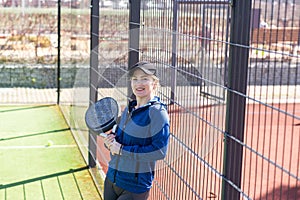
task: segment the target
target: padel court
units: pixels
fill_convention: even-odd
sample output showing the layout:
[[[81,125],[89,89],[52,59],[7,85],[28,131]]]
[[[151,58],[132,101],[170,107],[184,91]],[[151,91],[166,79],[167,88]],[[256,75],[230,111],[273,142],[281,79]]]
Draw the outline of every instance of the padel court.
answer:
[[[21,8],[0,8],[2,35],[0,33],[0,66],[1,76],[0,103],[20,106],[0,106],[0,200],[5,199],[99,199],[103,189],[103,182],[109,159],[108,151],[104,147],[102,138],[90,133],[86,125],[84,115],[89,105],[104,97],[114,97],[122,109],[131,97],[127,87],[126,71],[139,61],[151,61],[157,65],[161,86],[157,94],[168,104],[171,124],[171,136],[167,157],[159,162],[149,200],[173,199],[178,200],[211,199],[234,200],[238,199],[259,200],[300,200],[300,194],[300,89],[300,53],[299,16],[296,11],[300,9],[299,1],[227,0],[152,0],[130,0],[126,9],[101,5],[99,1],[82,1],[80,9],[61,9],[59,2],[55,8],[37,8],[27,9],[23,0]],[[38,39],[34,40],[26,35],[45,39],[44,46]]]
[[[1,162],[0,169],[0,200],[13,199],[53,199],[57,200],[62,199],[88,199],[92,200],[101,199],[100,196],[82,156],[68,126],[65,121],[58,106],[54,105],[28,105],[24,106],[0,106],[0,158]]]

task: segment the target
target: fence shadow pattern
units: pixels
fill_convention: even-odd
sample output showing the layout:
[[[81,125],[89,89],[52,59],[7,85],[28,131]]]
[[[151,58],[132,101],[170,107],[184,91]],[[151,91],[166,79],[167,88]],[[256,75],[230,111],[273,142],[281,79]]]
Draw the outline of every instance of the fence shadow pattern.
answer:
[[[95,66],[91,66],[91,88],[97,91],[98,98],[109,96],[115,97],[123,108],[130,96],[126,91],[127,81],[125,74],[131,63],[137,60],[146,60],[156,63],[161,82],[159,96],[167,103],[171,122],[171,131],[170,144],[167,157],[159,163],[150,199],[300,199],[300,160],[299,147],[300,102],[299,91],[300,87],[299,62],[300,55],[299,23],[300,19],[296,12],[300,7],[300,1],[287,2],[255,0],[251,1],[217,1],[195,0],[145,1],[130,1],[129,9],[106,12],[106,8],[100,8],[99,16],[92,15],[91,21],[99,19],[99,29],[91,33],[100,40],[98,44],[93,50],[98,60]],[[98,146],[97,159],[105,172],[108,158]],[[239,18],[247,21],[239,23]],[[102,145],[100,140],[97,145]]]

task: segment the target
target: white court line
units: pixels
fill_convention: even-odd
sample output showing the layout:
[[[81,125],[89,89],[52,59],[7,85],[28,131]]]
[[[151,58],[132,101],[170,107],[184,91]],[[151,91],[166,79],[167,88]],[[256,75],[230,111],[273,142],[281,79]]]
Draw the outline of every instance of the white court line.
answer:
[[[0,150],[2,149],[6,150],[7,149],[33,149],[48,148],[73,148],[78,146],[76,145],[49,145],[51,146],[47,145],[38,145],[34,146],[0,146]]]

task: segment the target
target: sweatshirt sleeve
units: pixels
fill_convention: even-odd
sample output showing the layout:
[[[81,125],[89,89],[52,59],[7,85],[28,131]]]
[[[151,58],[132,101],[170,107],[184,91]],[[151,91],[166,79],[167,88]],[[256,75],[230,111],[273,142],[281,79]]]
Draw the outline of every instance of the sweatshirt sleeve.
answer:
[[[152,143],[149,145],[142,146],[138,145],[127,146],[123,146],[121,153],[122,156],[127,156],[135,160],[142,161],[153,161],[163,159],[165,158],[167,151],[169,136],[169,125],[166,124],[163,129],[159,133],[152,137]]]
[[[127,145],[123,146],[121,153],[122,156],[126,156],[132,159],[140,161],[153,161],[157,160],[164,159],[166,155],[168,146],[170,132],[169,134],[169,118],[167,113],[166,110],[161,110],[155,108],[151,110],[152,114],[152,120],[151,125],[152,123],[151,132],[151,144],[145,145]]]

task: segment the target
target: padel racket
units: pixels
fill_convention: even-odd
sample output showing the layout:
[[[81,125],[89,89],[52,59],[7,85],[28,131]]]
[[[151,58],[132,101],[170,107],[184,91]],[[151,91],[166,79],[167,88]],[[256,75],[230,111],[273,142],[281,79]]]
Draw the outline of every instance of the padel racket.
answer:
[[[90,105],[86,112],[85,116],[85,120],[87,127],[95,133],[103,137],[107,136],[108,135],[104,133],[108,131],[109,130],[111,130],[116,123],[118,117],[119,109],[118,105],[116,100],[110,97],[105,97]]]

